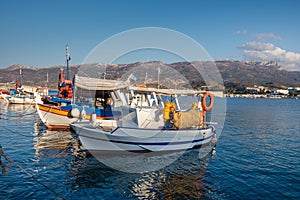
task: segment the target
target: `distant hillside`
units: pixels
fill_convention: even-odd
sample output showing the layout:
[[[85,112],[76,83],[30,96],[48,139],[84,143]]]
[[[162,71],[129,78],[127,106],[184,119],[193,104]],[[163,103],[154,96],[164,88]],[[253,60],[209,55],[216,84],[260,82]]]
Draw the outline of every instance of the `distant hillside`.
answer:
[[[36,68],[28,66],[24,66],[20,64],[15,64],[5,69],[7,71],[13,71],[21,69],[19,68],[21,67],[23,69],[27,69],[36,70]]]
[[[157,66],[160,66],[160,70],[167,70],[165,71],[161,71],[160,81],[168,81],[168,85],[182,85],[186,84],[186,78],[191,83],[194,88],[198,88],[206,84],[190,62],[181,62],[168,64],[158,61],[151,61],[153,62],[140,63],[122,64],[118,65],[114,64],[100,64],[100,63],[78,66],[80,65],[70,66],[71,76],[78,73],[85,76],[98,77],[112,79],[120,79],[124,74],[133,72],[135,76],[140,77],[143,75],[143,82],[146,78],[148,83],[155,84],[155,80],[157,80]],[[283,70],[281,66],[274,62],[237,61],[216,61],[215,63],[221,74],[226,88],[234,88],[244,86],[261,85],[271,87],[282,87],[295,86],[300,87],[300,71],[289,71]],[[49,86],[53,88],[57,88],[59,70],[65,68],[65,66],[56,66],[44,68],[25,67],[20,65],[14,65],[5,69],[0,69],[0,81],[1,83],[16,81],[19,77],[19,68],[22,67],[23,77],[23,84],[37,86],[46,86],[47,74],[48,73]],[[135,66],[142,66],[143,70],[141,71],[136,70]],[[201,65],[205,68],[206,64],[204,61]],[[152,69],[155,63],[156,69]],[[146,73],[147,78],[144,77]]]
[[[272,87],[300,86],[300,71],[289,71],[283,70],[281,66],[274,62],[266,62],[244,61],[217,61],[216,64],[219,70],[223,77],[224,83],[227,88],[231,86],[243,85],[247,86],[260,85]]]

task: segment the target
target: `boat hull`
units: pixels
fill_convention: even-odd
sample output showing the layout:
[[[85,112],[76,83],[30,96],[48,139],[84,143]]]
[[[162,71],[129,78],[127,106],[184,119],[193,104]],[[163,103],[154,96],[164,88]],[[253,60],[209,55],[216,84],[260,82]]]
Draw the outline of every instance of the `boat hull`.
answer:
[[[78,123],[74,123],[70,125],[78,135],[81,143],[85,149],[91,152],[107,151],[108,152],[146,152],[177,151],[191,149],[201,147],[201,145],[210,143],[216,137],[216,133],[214,127],[210,127],[201,129],[175,130],[168,130],[133,128],[119,127],[110,132],[104,131],[98,128]]]
[[[34,98],[30,98],[26,97],[25,98],[19,97],[12,97],[8,99],[9,104],[35,104],[35,100]]]
[[[49,106],[41,104],[37,104],[37,112],[41,120],[45,125],[48,129],[68,129],[70,128],[69,124],[79,119],[77,118],[72,118],[68,117],[68,111],[64,110],[61,110],[58,106],[57,108],[53,106]]]
[[[58,106],[49,105],[41,104],[37,104],[37,112],[42,122],[46,125],[48,129],[70,129],[70,124],[76,121],[79,121],[79,118],[70,116],[70,113],[71,109],[63,109],[62,107]],[[115,124],[115,120],[111,120],[113,116],[105,116],[107,117],[97,115],[96,120],[97,118],[97,121],[105,126],[109,126],[112,127],[116,126]],[[86,116],[85,120],[89,120],[91,118],[91,114],[86,114]],[[119,119],[120,115],[116,117]]]

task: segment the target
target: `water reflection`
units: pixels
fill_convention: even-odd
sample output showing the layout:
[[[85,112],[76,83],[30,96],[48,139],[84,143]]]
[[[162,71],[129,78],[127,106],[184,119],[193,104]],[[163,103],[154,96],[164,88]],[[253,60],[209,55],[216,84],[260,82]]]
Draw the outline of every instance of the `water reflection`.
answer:
[[[32,116],[36,113],[36,110],[34,106],[33,105],[19,104],[8,104],[10,105],[6,105],[2,106],[1,104],[1,111],[0,109],[1,118],[7,120],[16,124],[30,124],[34,123],[33,120]]]
[[[202,177],[205,177],[205,172],[200,170],[198,173],[187,172],[183,174],[183,173],[179,174],[173,173],[173,174],[158,172],[143,175],[137,182],[138,183],[133,184],[132,191],[135,197],[142,199],[146,198],[147,199],[158,199],[156,198],[163,199],[200,199],[205,198],[207,193],[207,189],[205,186],[206,180]]]
[[[198,199],[207,198],[210,190],[209,174],[205,171],[212,156],[212,154],[210,154],[201,161],[198,157],[198,151],[189,151],[176,161],[170,165],[158,171],[139,173],[128,173],[110,168],[106,166],[93,157],[89,156],[75,162],[73,162],[68,171],[68,173],[72,173],[67,177],[72,177],[67,184],[72,188],[72,191],[79,190],[82,192],[93,188],[93,196],[104,197],[106,196],[127,199]],[[122,160],[116,161],[121,164]]]
[[[16,116],[24,114],[28,114],[27,115],[35,113],[36,110],[34,105],[22,104],[7,104],[9,105],[5,106],[7,109],[7,110],[12,112],[16,114]]]
[[[36,156],[48,156],[53,157],[57,156],[64,155],[74,154],[79,151],[79,146],[78,141],[77,139],[73,137],[72,133],[69,131],[56,131],[44,130],[44,132],[40,134],[35,139],[36,142],[34,146]]]

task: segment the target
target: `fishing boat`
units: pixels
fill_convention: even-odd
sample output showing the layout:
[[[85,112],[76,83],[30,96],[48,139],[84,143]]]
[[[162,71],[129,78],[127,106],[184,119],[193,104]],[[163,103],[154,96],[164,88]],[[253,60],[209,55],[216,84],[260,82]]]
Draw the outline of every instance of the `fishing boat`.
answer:
[[[201,97],[193,91],[183,91],[167,90],[151,88],[142,88],[132,87],[127,100],[130,104],[126,107],[120,107],[123,116],[121,121],[117,120],[109,122],[110,124],[95,120],[95,115],[89,122],[85,121],[78,121],[71,124],[72,128],[79,137],[81,143],[85,149],[92,153],[113,152],[148,152],[175,151],[198,148],[203,145],[216,142],[217,137],[215,127],[206,123],[206,112],[212,108],[213,102],[213,97],[210,93],[206,93]],[[190,109],[183,109],[179,103],[179,96],[193,95],[197,97],[198,102],[193,102]],[[161,95],[166,95],[171,96],[172,101],[168,101],[164,102]],[[210,96],[210,105],[206,105],[206,98]]]
[[[119,100],[116,95],[119,90],[128,86],[128,83],[123,81],[100,79],[75,75],[72,82],[70,79],[69,70],[69,62],[70,58],[67,45],[66,50],[67,72],[65,73],[62,69],[59,74],[58,97],[47,97],[43,99],[43,103],[36,103],[37,112],[42,122],[46,125],[48,129],[69,129],[72,122],[77,121],[79,117],[85,119],[89,120],[92,113],[95,113],[98,120],[108,120],[116,118],[120,118],[120,113],[111,109],[114,105],[123,104],[118,102]],[[80,99],[76,99],[76,91],[80,89],[93,92],[93,99],[83,100],[81,96]]]
[[[9,97],[8,100],[9,104],[35,104],[36,102],[36,95],[33,93],[32,93],[23,92],[19,93],[15,95]]]
[[[120,112],[112,109],[115,106],[121,105],[123,104],[117,96],[118,91],[128,86],[128,84],[122,81],[112,80],[99,79],[79,76],[75,75],[74,80],[75,81],[74,92],[80,88],[83,88],[87,90],[93,90],[99,92],[94,94],[95,96],[92,103],[90,102],[80,102],[75,99],[71,100],[58,98],[52,98],[50,103],[37,103],[37,112],[42,122],[50,129],[69,129],[72,122],[76,121],[80,118],[89,120],[94,112],[95,112],[97,120],[108,120],[119,119],[122,117]]]
[[[29,92],[24,90],[23,87],[22,83],[23,81],[23,76],[21,66],[20,69],[20,82],[18,79],[16,82],[16,88],[11,90],[10,93],[10,95],[6,98],[9,104],[35,104],[37,100],[38,101],[40,100],[36,92]]]
[[[46,126],[49,129],[69,129],[71,123],[76,121],[80,118],[86,119],[89,120],[93,112],[97,115],[97,119],[102,120],[108,120],[113,119],[121,115],[116,112],[109,110],[101,109],[93,107],[76,105],[77,104],[61,105],[57,105],[37,104],[37,112],[41,120]]]

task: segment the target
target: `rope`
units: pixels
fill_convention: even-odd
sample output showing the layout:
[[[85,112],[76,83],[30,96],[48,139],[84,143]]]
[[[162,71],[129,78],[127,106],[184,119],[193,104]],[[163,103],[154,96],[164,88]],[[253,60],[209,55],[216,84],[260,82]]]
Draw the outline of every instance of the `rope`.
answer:
[[[26,174],[36,182],[44,187],[49,191],[56,195],[58,197],[62,199],[67,199],[65,198],[51,188],[38,179],[33,175],[30,173],[25,169],[17,162],[16,162],[7,156],[2,149],[1,147],[0,150],[0,155],[1,155],[10,163],[14,164]]]
[[[25,169],[22,166],[22,165],[15,161],[5,154],[6,153],[2,150],[2,146],[0,144],[0,165],[5,167],[4,163],[1,160],[1,156],[3,156],[9,164],[15,164],[21,171],[22,172],[26,174],[36,182],[41,185],[49,191],[56,195],[58,197],[62,199],[67,199],[61,195],[44,183],[37,178]],[[29,135],[22,134],[16,131],[2,125],[0,125],[2,128],[12,133],[20,135],[26,137],[32,137],[32,135],[29,136]],[[72,143],[76,140],[74,139],[72,139],[66,148],[62,151],[54,155],[55,157],[65,152],[71,147],[72,147]],[[10,117],[20,117],[34,114],[36,111],[35,112],[23,114],[23,115],[16,116],[0,114],[2,115]],[[29,108],[31,108],[31,106],[29,106],[24,112],[28,111]],[[53,134],[46,135],[48,136],[54,135],[57,133],[53,133]],[[42,122],[40,121],[36,124],[38,125]],[[44,116],[47,114],[46,112]]]

